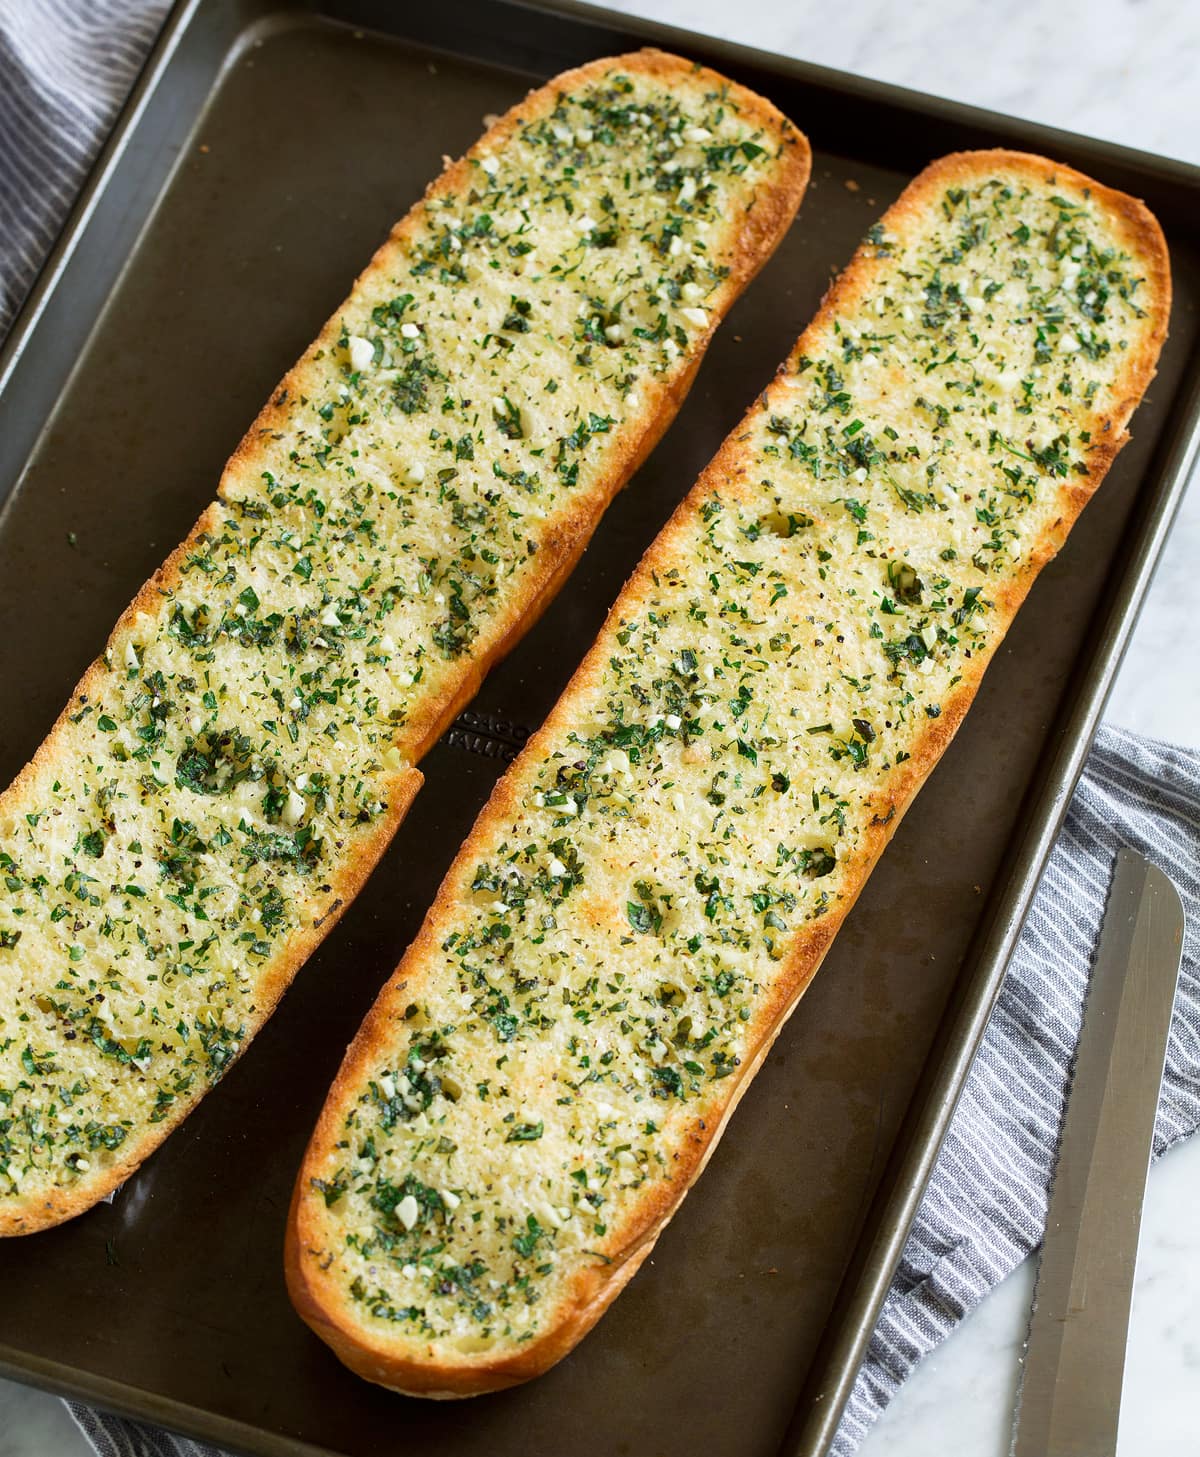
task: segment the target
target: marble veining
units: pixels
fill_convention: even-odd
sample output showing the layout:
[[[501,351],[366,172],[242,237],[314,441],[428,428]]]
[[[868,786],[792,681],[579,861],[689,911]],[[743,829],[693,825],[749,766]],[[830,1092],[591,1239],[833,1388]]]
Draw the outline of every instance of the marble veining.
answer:
[[[1200,1189],[1200,1140],[1194,1139],[1167,1153],[1153,1171],[1147,1189],[1128,1351],[1117,1457],[1196,1457],[1200,1433],[1200,1235],[1193,1214]],[[954,1457],[1008,1457],[1020,1348],[1027,1328],[1034,1281],[1033,1260],[1028,1260],[995,1290],[939,1350],[930,1355],[906,1384],[860,1448],[860,1457],[927,1457],[934,1452],[953,1452]]]
[[[920,5],[871,0],[834,6],[817,0],[620,0],[614,8],[1191,161],[1200,164],[1200,7],[1171,0],[932,0]],[[1130,1342],[1119,1457],[1192,1457],[1200,1447],[1200,1167],[1200,1138],[1162,1159],[1150,1178]],[[860,1449],[864,1457],[923,1457],[952,1449],[956,1457],[1002,1457],[1007,1451],[1018,1355],[1027,1322],[1033,1270],[1027,1261],[922,1365]],[[1109,707],[1109,717],[1131,729],[1200,746],[1200,673],[1194,672],[1195,623],[1200,613],[1200,485],[1192,482]],[[0,1381],[0,1457],[84,1457],[89,1450],[57,1399]]]

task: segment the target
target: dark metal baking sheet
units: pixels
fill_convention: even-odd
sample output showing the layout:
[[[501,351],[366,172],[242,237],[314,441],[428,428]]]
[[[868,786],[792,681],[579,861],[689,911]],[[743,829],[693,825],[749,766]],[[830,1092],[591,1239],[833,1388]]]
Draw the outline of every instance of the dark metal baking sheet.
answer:
[[[578,1457],[809,1454],[823,1450],[1094,725],[1195,450],[1199,398],[1200,184],[1196,170],[600,11],[467,0],[417,7],[362,0],[190,0],[178,6],[0,365],[0,682],[0,783],[21,767],[135,588],[190,526],[241,431],[379,240],[441,166],[530,84],[579,61],[657,40],[764,90],[808,132],[816,150],[813,184],[790,237],[721,330],[678,422],[609,515],[557,605],[487,682],[472,711],[426,760],[427,783],[379,870],[243,1061],[115,1199],[60,1229],[0,1245],[0,1370],[253,1453],[379,1455],[423,1449],[454,1457],[573,1453]],[[353,1378],[290,1312],[280,1271],[283,1223],[294,1170],[344,1045],[401,953],[505,758],[549,708],[629,568],[797,334],[868,224],[930,158],[958,147],[1002,143],[1048,152],[1147,198],[1169,232],[1177,295],[1170,342],[1131,444],[1023,610],[956,742],[912,810],[701,1181],[634,1282],[579,1350],[544,1379],[511,1393],[450,1405],[405,1401]]]

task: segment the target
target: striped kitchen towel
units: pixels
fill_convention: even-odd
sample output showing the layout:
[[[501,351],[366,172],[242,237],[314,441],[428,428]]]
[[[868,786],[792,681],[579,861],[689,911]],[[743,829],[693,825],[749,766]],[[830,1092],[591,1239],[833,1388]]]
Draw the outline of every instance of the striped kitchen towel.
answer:
[[[139,70],[167,10],[167,0],[0,0],[0,341],[9,328],[63,222],[88,169]]]
[[[1122,843],[1144,851],[1171,875],[1184,897],[1189,930],[1157,1130],[1158,1153],[1200,1124],[1200,753],[1144,740],[1106,727],[1091,754],[1037,897],[835,1443],[835,1457],[848,1457],[912,1369],[1040,1241],[1057,1129],[1092,956],[1115,852]],[[0,338],[11,323],[166,10],[165,0],[0,0]],[[94,1449],[106,1457],[217,1457],[213,1448],[72,1404],[72,1413]]]

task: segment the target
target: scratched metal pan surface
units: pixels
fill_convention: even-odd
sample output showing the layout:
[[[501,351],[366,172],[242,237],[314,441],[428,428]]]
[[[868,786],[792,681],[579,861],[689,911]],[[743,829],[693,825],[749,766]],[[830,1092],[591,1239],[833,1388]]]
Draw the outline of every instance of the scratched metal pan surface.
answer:
[[[240,1064],[116,1198],[62,1228],[0,1245],[0,1371],[250,1453],[510,1457],[571,1452],[577,1457],[765,1457],[822,1451],[974,1044],[1180,492],[1196,430],[1200,187],[1189,169],[600,11],[467,0],[425,5],[197,0],[178,6],[49,268],[0,360],[0,649],[0,780],[7,782],[33,750],[134,590],[191,525],[242,430],[393,222],[493,113],[563,67],[656,39],[764,90],[808,132],[816,149],[813,184],[790,237],[721,330],[677,423],[607,517],[563,594],[424,764],[427,782],[378,871]],[[1129,447],[1023,610],[963,730],[905,822],[704,1176],[640,1274],[577,1352],[525,1389],[457,1404],[422,1403],[393,1396],[352,1377],[290,1311],[280,1270],[284,1222],[294,1171],[344,1047],[409,940],[502,765],[549,709],[636,559],[809,318],[833,273],[911,174],[944,151],[999,142],[1049,152],[1147,198],[1168,229],[1178,295],[1170,343]]]

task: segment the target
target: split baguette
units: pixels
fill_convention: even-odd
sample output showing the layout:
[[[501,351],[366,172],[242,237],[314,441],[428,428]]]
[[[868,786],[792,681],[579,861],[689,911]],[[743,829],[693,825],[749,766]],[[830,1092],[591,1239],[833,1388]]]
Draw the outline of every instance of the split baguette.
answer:
[[[928,167],[872,230],[789,358],[649,549],[558,705],[499,784],[448,874],[422,929],[349,1050],[299,1171],[285,1261],[295,1308],[348,1366],[368,1379],[409,1394],[452,1398],[503,1388],[541,1373],[573,1348],[636,1271],[710,1155],[740,1096],[816,969],[906,808],[952,738],[1017,607],[1106,473],[1156,365],[1170,306],[1169,264],[1159,225],[1141,204],[1043,158],[991,150],[950,156]]]
[[[441,176],[393,233],[244,438],[193,533],[140,592],[30,764],[0,799],[0,1234],[23,1234],[79,1213],[129,1175],[239,1056],[306,957],[330,930],[384,850],[422,780],[414,765],[565,579],[609,501],[648,453],[679,407],[717,323],[784,234],[808,181],[809,146],[774,106],[711,72],[657,51],[589,63],[530,94]]]

